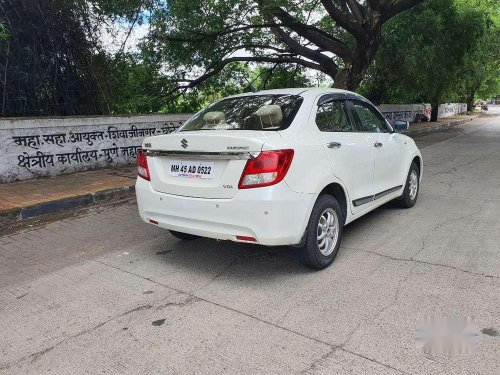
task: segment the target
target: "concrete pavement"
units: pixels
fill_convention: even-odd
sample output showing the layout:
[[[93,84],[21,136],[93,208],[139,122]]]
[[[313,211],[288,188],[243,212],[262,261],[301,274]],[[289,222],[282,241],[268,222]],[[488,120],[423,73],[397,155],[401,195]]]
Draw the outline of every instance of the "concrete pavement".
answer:
[[[500,366],[500,274],[500,116],[493,115],[450,130],[421,136],[417,140],[423,152],[425,171],[418,203],[411,211],[385,206],[348,226],[339,254],[333,266],[319,273],[300,266],[293,250],[202,240],[186,243],[177,240],[161,229],[139,222],[134,201],[117,205],[101,205],[67,217],[20,228],[0,238],[0,374],[93,374],[98,373],[127,374],[161,373],[178,374],[499,374]],[[414,349],[417,320],[425,316],[473,316],[479,333],[478,345],[469,353],[445,355],[425,355]]]

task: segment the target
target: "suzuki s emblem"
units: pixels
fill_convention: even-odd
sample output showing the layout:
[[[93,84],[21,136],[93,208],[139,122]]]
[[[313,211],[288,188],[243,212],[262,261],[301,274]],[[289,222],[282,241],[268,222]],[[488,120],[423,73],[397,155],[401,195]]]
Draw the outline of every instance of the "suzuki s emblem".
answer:
[[[185,150],[188,146],[188,141],[186,139],[182,139],[181,144],[181,145]]]

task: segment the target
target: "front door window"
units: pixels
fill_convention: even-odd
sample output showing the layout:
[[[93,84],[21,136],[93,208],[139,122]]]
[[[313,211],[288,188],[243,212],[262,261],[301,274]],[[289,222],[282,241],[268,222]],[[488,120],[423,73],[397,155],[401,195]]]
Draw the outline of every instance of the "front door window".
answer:
[[[361,127],[361,131],[365,132],[378,133],[385,133],[389,131],[385,119],[373,108],[367,104],[359,101],[353,101],[353,108],[357,116],[358,116]]]

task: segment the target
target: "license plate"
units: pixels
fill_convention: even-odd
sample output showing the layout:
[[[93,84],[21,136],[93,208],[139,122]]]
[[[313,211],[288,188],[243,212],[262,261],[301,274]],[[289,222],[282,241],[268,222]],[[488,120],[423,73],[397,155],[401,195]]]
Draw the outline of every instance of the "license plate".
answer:
[[[196,161],[176,160],[171,160],[169,164],[169,175],[175,177],[180,177],[200,179],[213,179],[215,170],[215,163],[213,162]]]

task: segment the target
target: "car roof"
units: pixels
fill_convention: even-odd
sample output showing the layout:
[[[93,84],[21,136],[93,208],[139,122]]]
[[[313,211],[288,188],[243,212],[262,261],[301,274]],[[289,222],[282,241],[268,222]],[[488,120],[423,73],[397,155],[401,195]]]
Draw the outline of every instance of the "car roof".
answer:
[[[348,93],[355,94],[349,91],[339,89],[323,87],[305,87],[303,88],[289,88],[281,89],[263,90],[234,95],[229,97],[236,97],[258,95],[290,95],[311,96],[315,96],[323,94]]]

